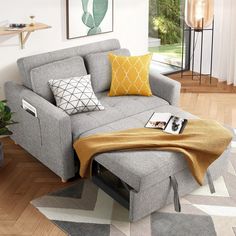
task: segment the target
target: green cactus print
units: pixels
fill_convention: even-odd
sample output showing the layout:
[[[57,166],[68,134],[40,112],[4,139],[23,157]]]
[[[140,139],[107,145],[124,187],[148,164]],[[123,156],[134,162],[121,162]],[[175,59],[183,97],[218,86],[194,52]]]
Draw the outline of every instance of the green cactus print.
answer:
[[[89,11],[87,9],[88,5],[88,1],[90,0],[82,0],[82,4],[83,10],[85,12]]]
[[[89,0],[81,0],[84,13],[83,12],[82,19],[83,23],[89,28],[87,35],[94,35],[102,32],[100,25],[102,22],[107,12],[108,8],[108,0],[93,0],[93,13],[88,12],[88,6]]]

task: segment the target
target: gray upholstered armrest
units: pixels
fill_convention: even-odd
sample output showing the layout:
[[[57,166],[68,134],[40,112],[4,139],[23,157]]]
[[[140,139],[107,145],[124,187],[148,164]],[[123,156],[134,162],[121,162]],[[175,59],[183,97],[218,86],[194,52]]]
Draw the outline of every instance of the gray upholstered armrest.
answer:
[[[12,138],[47,166],[64,179],[68,179],[74,176],[75,172],[73,148],[72,147],[72,137],[70,117],[63,111],[32,91],[21,85],[19,85],[13,82],[7,82],[5,85],[5,90],[8,103],[11,108],[15,113],[14,119],[20,123],[13,126],[13,134]],[[37,109],[37,117],[32,116],[21,107],[23,98]]]
[[[155,68],[151,67],[149,75],[151,89],[153,94],[164,99],[170,103],[171,105],[178,106],[179,101],[181,84],[178,82],[167,77],[163,75],[159,74]]]
[[[70,126],[71,124],[69,115],[68,115],[63,111],[51,103],[32,91],[26,88],[22,90],[20,94],[21,98],[26,100],[27,101],[37,109],[38,117],[42,118],[46,120],[44,121],[51,122],[52,119],[55,122],[60,122],[61,124],[61,129],[65,128],[65,124],[67,124],[65,131],[69,132],[71,135],[71,128]]]

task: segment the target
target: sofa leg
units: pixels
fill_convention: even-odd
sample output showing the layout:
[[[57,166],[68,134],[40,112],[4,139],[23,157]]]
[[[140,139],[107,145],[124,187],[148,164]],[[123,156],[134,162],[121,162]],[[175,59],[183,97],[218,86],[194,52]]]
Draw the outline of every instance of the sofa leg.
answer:
[[[67,183],[69,181],[67,179],[61,178],[62,183]]]

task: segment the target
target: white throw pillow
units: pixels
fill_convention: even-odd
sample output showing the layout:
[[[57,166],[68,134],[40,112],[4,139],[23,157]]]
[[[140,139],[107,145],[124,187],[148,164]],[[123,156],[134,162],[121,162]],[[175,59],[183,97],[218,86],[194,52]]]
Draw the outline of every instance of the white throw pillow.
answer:
[[[56,105],[70,115],[83,112],[93,111],[104,110],[104,108],[98,100],[92,88],[91,81],[91,76],[89,75],[78,77],[72,77],[67,79],[55,80],[49,80],[48,82],[51,89],[54,95],[56,101]]]

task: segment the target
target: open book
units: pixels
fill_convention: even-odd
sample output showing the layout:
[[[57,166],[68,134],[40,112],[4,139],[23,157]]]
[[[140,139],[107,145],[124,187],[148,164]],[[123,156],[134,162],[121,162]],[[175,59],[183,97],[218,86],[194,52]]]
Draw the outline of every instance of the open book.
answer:
[[[174,116],[170,113],[160,113],[154,112],[145,126],[147,128],[154,128],[163,130],[165,132],[173,134],[178,134],[182,133],[187,123],[187,120],[176,116]]]

